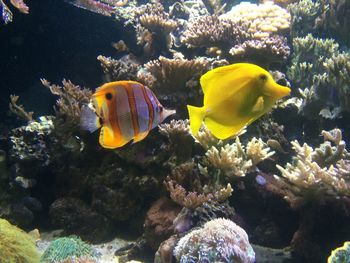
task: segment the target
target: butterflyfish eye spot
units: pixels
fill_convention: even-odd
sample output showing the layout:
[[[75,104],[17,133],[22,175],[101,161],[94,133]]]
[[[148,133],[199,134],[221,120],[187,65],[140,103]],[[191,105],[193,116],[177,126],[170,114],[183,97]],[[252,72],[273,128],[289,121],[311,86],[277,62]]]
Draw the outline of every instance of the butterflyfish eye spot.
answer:
[[[111,100],[112,98],[113,97],[111,93],[107,93],[105,96],[107,100]]]
[[[265,81],[267,80],[267,76],[265,74],[261,74],[259,77],[260,80]]]

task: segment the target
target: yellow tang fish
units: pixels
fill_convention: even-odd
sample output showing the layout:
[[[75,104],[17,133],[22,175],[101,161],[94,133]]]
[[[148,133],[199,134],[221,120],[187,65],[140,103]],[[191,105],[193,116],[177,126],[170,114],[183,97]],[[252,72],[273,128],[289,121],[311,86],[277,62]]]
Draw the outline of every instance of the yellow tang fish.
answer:
[[[80,118],[80,125],[82,129],[92,132],[96,130],[102,126],[99,139],[100,144],[105,148],[115,149],[122,146],[130,141],[137,142],[145,138],[151,129],[155,127],[170,115],[175,114],[175,110],[169,110],[164,108],[150,89],[139,83],[134,81],[118,81],[107,83],[98,88],[92,96],[91,103],[94,109],[88,106],[83,106]]]
[[[276,101],[290,94],[290,88],[277,84],[273,79],[270,73],[257,65],[246,63],[239,63],[217,68],[210,71],[203,75],[200,80],[204,95],[204,102],[202,107],[187,106],[189,112],[190,126],[193,135],[196,136],[202,124],[203,119],[205,124],[215,137],[219,139],[226,139],[240,132],[246,126],[250,124],[267,112],[272,108]]]

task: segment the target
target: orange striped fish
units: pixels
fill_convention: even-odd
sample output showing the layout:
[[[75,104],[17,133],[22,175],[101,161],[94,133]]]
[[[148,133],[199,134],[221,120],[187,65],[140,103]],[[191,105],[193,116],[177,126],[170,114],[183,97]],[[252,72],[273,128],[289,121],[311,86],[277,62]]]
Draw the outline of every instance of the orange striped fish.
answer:
[[[81,112],[80,123],[81,129],[93,132],[101,127],[99,141],[102,147],[112,149],[121,147],[133,139],[134,143],[140,141],[146,137],[150,130],[154,128],[170,115],[175,114],[175,110],[169,110],[164,108],[150,89],[139,83],[134,81],[118,81],[107,83],[98,88],[92,96],[90,106],[83,106]]]

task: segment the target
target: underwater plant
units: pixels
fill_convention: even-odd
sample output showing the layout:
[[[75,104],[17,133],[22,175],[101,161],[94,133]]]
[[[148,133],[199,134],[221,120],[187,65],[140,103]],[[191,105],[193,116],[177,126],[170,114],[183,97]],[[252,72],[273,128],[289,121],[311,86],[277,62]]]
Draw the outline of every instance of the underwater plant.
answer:
[[[59,238],[53,241],[45,251],[41,257],[40,261],[41,263],[62,262],[68,263],[79,262],[88,262],[92,263],[97,262],[98,255],[94,248],[90,245],[81,240],[80,238],[75,236],[65,237]]]
[[[34,239],[29,235],[22,230],[11,224],[5,219],[0,219],[0,262],[5,263],[38,263],[40,258],[39,252],[37,250]]]

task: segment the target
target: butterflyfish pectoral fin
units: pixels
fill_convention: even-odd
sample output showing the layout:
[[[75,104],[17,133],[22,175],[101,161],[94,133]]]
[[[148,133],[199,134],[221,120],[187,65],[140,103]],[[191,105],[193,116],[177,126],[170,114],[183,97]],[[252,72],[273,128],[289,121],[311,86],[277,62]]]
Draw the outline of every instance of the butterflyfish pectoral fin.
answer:
[[[112,149],[118,148],[124,146],[128,141],[124,139],[121,135],[117,135],[114,133],[112,128],[107,126],[103,126],[101,129],[99,140],[100,144],[105,148]]]
[[[226,126],[219,123],[210,118],[206,118],[204,121],[205,124],[212,134],[217,138],[223,140],[233,136],[237,134],[245,127],[245,123],[244,123],[241,125],[237,125],[232,127],[230,126]]]
[[[145,131],[145,132],[140,133],[133,138],[133,143],[134,143],[138,142],[142,140],[148,135],[149,131]]]
[[[202,107],[197,107],[189,105],[187,105],[188,110],[189,114],[190,124],[190,128],[193,135],[194,136],[196,136],[201,126],[206,113],[204,108]]]
[[[263,111],[264,109],[264,98],[261,96],[259,96],[256,101],[252,109],[253,114],[254,113],[258,113]]]

